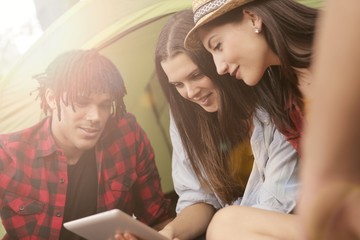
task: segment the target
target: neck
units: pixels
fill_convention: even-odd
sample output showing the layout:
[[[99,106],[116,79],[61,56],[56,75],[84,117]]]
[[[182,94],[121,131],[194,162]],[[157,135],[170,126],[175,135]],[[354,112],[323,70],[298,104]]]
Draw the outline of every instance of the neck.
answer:
[[[80,154],[72,155],[66,154],[65,152],[66,158],[67,156],[67,161],[68,165],[72,165],[76,164],[79,160],[82,154],[82,151]]]
[[[55,130],[53,127],[55,125],[52,125],[52,134],[56,144],[59,148],[61,148],[63,152],[67,159],[67,161],[69,165],[73,165],[76,164],[82,155],[84,151],[80,149],[75,146],[71,146],[65,143],[67,143],[68,142],[66,138],[65,139],[61,133],[60,135],[56,128]]]

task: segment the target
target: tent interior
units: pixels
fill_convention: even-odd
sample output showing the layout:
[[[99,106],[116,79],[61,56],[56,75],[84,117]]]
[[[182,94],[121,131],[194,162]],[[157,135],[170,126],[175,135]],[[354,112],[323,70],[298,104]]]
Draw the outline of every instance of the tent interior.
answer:
[[[29,127],[36,123],[44,117],[40,110],[40,105],[35,94],[31,94],[37,89],[37,80],[31,79],[33,75],[43,72],[48,64],[59,54],[68,50],[96,48],[115,63],[124,78],[128,94],[125,98],[127,110],[135,115],[138,121],[147,134],[155,151],[157,164],[160,174],[164,193],[173,193],[173,184],[171,174],[171,154],[172,148],[168,132],[169,126],[169,108],[158,82],[154,68],[154,51],[157,38],[160,30],[171,14],[191,6],[191,0],[92,0],[90,1],[79,1],[50,25],[41,37],[25,54],[5,77],[0,80],[0,133],[8,133]],[[300,2],[317,7],[321,5],[322,0],[304,0]]]

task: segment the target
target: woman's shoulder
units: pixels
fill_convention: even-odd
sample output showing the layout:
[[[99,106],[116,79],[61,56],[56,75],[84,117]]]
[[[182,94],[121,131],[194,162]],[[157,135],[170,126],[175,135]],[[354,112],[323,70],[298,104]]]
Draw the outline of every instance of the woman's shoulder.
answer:
[[[271,119],[270,114],[268,112],[261,108],[257,108],[254,113],[254,117],[253,117],[256,124],[256,120],[257,121],[264,124],[270,124],[272,122]]]

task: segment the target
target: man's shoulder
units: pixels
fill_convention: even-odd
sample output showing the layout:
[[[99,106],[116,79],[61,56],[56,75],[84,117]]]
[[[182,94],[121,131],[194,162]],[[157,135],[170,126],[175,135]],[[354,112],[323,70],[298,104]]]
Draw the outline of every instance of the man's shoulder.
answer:
[[[117,138],[122,135],[132,133],[136,131],[136,127],[135,127],[137,124],[135,116],[130,113],[126,113],[119,119],[115,118],[115,116],[112,116],[109,118],[103,133],[103,138],[108,139],[113,137]]]
[[[36,144],[40,139],[41,138],[45,137],[46,134],[50,134],[49,130],[50,128],[50,120],[51,119],[48,118],[44,119],[38,123],[28,128],[24,129],[14,132],[10,133],[0,134],[0,145],[16,144],[20,143],[29,144]]]
[[[117,119],[113,116],[108,120],[106,128],[105,128],[101,139],[99,140],[107,144],[117,143],[122,141],[131,142],[137,142],[133,139],[137,139],[142,133],[143,132],[134,115],[130,113],[127,113],[119,119]]]
[[[137,121],[135,116],[131,113],[125,113],[120,119],[116,119],[113,115],[109,120],[107,128],[114,131],[115,130],[119,130],[121,131],[127,129],[133,129],[137,126],[139,125]]]

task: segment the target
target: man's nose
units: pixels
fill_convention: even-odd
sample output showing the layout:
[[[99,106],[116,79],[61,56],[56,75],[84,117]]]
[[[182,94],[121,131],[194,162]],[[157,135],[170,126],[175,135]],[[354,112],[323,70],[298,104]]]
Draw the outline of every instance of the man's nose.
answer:
[[[87,113],[87,117],[86,115],[87,120],[91,121],[95,121],[99,120],[100,116],[100,111],[98,107],[94,106],[93,106],[91,107],[90,107]]]

